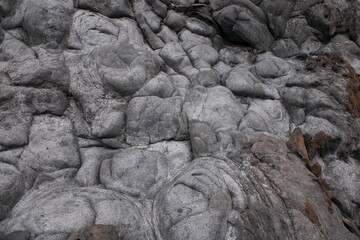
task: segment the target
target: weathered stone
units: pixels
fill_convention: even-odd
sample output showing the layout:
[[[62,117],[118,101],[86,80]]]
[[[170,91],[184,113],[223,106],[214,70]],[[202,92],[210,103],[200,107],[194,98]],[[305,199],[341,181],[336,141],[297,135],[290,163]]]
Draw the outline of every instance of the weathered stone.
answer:
[[[187,116],[190,126],[192,123],[201,122],[206,124],[215,132],[236,130],[239,123],[243,117],[245,112],[245,107],[238,103],[231,91],[224,87],[220,86],[213,87],[208,89],[201,86],[196,86],[191,90],[184,103],[183,110]]]
[[[70,75],[69,70],[65,64],[64,58],[61,55],[55,54],[40,60],[33,60],[35,59],[24,61],[18,62],[11,65],[5,69],[6,74],[9,76],[11,83],[15,85],[35,87],[42,88],[57,88],[67,93],[70,83]]]
[[[275,55],[279,57],[286,58],[294,56],[299,54],[300,53],[300,49],[299,48],[292,39],[282,39],[277,41],[271,46],[271,50],[274,54]]]
[[[356,240],[360,235],[359,191],[360,125],[358,102],[360,43],[359,2],[339,0],[124,0],[0,0],[0,183],[0,240],[118,239],[166,240],[243,239],[333,239]],[[301,139],[289,133],[295,129],[304,133]]]
[[[10,34],[9,33],[5,33],[0,49],[0,61],[19,62],[21,62],[29,59],[34,60],[36,57],[35,52],[24,44],[23,42],[17,39]]]
[[[32,189],[17,205],[12,211],[11,215],[12,217],[0,223],[0,231],[6,234],[10,234],[17,231],[24,231],[25,229],[35,236],[44,236],[48,235],[49,239],[58,239],[57,236],[62,236],[63,238],[87,226],[98,225],[114,225],[119,236],[130,239],[142,239],[153,240],[154,237],[150,229],[149,215],[143,206],[136,200],[112,191],[99,188],[89,187],[85,187],[81,188],[69,182],[57,182],[59,183],[46,184],[38,189]],[[57,233],[52,238],[51,235]]]
[[[286,139],[289,129],[289,117],[286,111],[279,101],[273,100],[253,100],[253,102],[251,103],[246,116],[244,117],[239,125],[239,130],[243,132],[250,132],[254,131],[267,132],[280,138]]]
[[[77,10],[73,17],[73,21],[68,42],[68,47],[76,49],[91,48],[97,46],[102,46],[112,44],[122,44],[120,43],[136,44],[143,45],[143,38],[138,27],[136,25],[135,21],[126,18],[116,19],[111,19],[104,16],[87,11],[81,10]]]
[[[111,138],[119,136],[123,134],[125,130],[126,119],[125,118],[125,114],[122,110],[124,107],[124,103],[118,102],[109,102],[107,106],[105,106],[101,109],[97,113],[92,124],[92,134],[100,138]]]
[[[167,158],[162,154],[156,151],[150,151],[138,149],[127,149],[115,155],[110,159],[103,161],[100,172],[100,181],[109,189],[110,189],[137,197],[144,195],[154,187],[154,185],[159,184],[168,177],[168,173],[169,171],[167,163]]]
[[[201,35],[207,37],[212,37],[216,32],[214,28],[199,20],[195,18],[187,18],[186,21],[185,27],[195,34]]]
[[[208,87],[212,87],[220,84],[220,75],[214,70],[210,68],[205,68],[200,70],[199,74],[192,78],[192,81],[194,84],[198,84],[202,86]]]
[[[195,123],[190,126],[189,132],[192,146],[194,154],[197,157],[202,156],[206,156],[211,155],[215,153],[217,149],[216,147],[217,141],[215,133],[214,133],[208,125],[201,123]]]
[[[2,25],[7,29],[16,28],[14,27],[22,26],[29,36],[30,42],[35,45],[42,44],[56,44],[63,43],[66,41],[71,23],[71,17],[74,10],[73,1],[69,0],[53,0],[49,1],[41,0],[43,1],[25,0],[27,1],[22,1],[14,16],[9,16]]]
[[[274,41],[274,38],[269,31],[267,27],[267,23],[262,11],[249,1],[242,1],[247,3],[243,5],[240,4],[236,5],[223,6],[222,10],[219,10],[214,13],[214,17],[217,22],[225,33],[227,38],[231,41],[238,43],[244,43],[249,44],[254,47],[260,49],[268,49]]]
[[[203,44],[195,46],[187,51],[191,60],[195,67],[199,69],[204,68],[210,68],[217,63],[219,56],[218,52],[212,47],[206,44]]]
[[[1,233],[0,234],[0,239],[5,240],[14,240],[12,239],[21,240],[29,240],[30,238],[30,233],[27,231],[17,231],[15,232],[14,232],[10,234],[4,235]]]
[[[169,11],[167,16],[164,21],[167,26],[168,26],[175,31],[178,32],[184,28],[186,24],[185,18],[179,14],[173,11]]]
[[[95,225],[91,227],[87,227],[83,228],[72,234],[66,239],[68,240],[119,240],[118,235],[115,226],[111,225]]]
[[[258,56],[256,64],[254,66],[255,71],[260,77],[265,78],[277,78],[288,75],[292,69],[291,68],[291,67],[287,62],[280,58],[274,56],[270,54],[266,54],[262,56],[259,58]]]
[[[9,164],[4,163],[0,162],[0,174],[1,178],[0,197],[0,221],[6,218],[8,214],[15,205],[21,198],[25,191],[25,183],[23,178],[19,170],[15,167]]]
[[[258,79],[249,71],[241,67],[236,67],[231,70],[228,76],[225,81],[226,87],[232,91],[236,95],[248,97],[262,98],[279,99],[279,95],[277,91],[274,87],[270,86],[264,84]]]
[[[172,30],[168,27],[164,25],[163,25],[160,32],[157,35],[165,44],[173,42],[179,42],[178,36],[177,36],[176,32]]]
[[[169,43],[164,46],[160,52],[160,55],[164,60],[167,65],[171,67],[177,72],[186,76],[189,78],[193,75],[198,73],[197,69],[193,67],[191,61],[184,50],[181,44]]]
[[[79,154],[76,140],[73,134],[73,128],[70,121],[66,119],[49,115],[45,116],[36,116],[33,121],[29,137],[29,144],[24,151],[18,163],[19,168],[25,175],[27,187],[31,187],[40,172],[48,173],[67,168],[77,168],[80,164]]]
[[[177,139],[184,137],[184,132],[186,129],[186,121],[183,114],[181,113],[182,101],[178,97],[173,98],[163,99],[153,96],[148,97],[136,97],[131,100],[128,107],[126,128],[127,134],[127,143],[134,145],[148,145],[149,143],[153,143],[164,140]]]
[[[71,78],[70,91],[78,100],[83,109],[86,120],[91,123],[97,113],[107,101],[102,97],[106,94],[114,96],[126,96],[134,93],[141,88],[146,81],[156,75],[159,71],[161,63],[157,57],[143,48],[135,49],[133,45],[123,44],[121,45],[110,45],[98,47],[91,51],[91,53],[85,55],[80,59],[74,59],[75,65],[70,68]]]
[[[90,147],[88,148],[84,148],[80,149],[81,159],[82,163],[77,173],[75,178],[80,185],[85,186],[94,186],[99,184],[100,182],[99,178],[100,168],[103,160],[110,158],[113,154],[117,152],[116,150],[111,150],[99,147]]]
[[[127,0],[119,0],[121,1],[109,0],[105,1],[93,0],[87,1],[89,0],[79,0],[78,3],[78,7],[84,9],[95,11],[100,13],[106,16],[114,18],[129,17],[133,17],[134,15],[132,11],[130,2]]]
[[[18,146],[23,146],[28,143],[28,139],[29,129],[31,125],[32,115],[30,114],[23,114],[15,112],[2,112],[0,114],[1,118],[0,123],[0,144],[11,147]]]
[[[148,81],[145,85],[134,94],[135,97],[146,96],[156,96],[162,98],[167,98],[172,96],[175,90],[175,88],[174,84],[166,74],[162,72],[159,73],[159,74],[152,79]]]

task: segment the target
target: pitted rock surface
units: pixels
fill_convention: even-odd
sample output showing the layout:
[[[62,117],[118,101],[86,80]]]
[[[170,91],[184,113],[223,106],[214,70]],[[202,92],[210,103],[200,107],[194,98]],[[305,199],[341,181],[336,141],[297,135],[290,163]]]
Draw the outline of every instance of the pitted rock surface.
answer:
[[[360,238],[360,135],[360,1],[354,0],[139,0],[2,0],[0,7],[0,240],[71,240],[75,239],[130,240],[205,240],[269,240],[274,239],[301,240],[354,240]]]

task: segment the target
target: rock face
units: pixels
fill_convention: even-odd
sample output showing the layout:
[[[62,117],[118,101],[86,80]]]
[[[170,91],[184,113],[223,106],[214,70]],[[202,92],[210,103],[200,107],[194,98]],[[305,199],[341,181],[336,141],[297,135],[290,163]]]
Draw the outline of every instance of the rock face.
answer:
[[[359,1],[323,0],[104,0],[2,0],[0,7],[0,240],[114,240],[123,239],[162,240],[305,239],[354,240],[360,238],[360,43]]]

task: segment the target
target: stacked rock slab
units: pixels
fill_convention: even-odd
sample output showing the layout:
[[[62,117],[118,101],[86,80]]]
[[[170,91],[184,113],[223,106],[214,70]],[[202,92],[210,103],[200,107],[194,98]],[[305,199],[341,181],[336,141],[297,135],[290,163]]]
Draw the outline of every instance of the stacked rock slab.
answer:
[[[315,240],[334,239],[354,240],[360,238],[360,46],[359,1],[321,0],[78,0],[2,0],[0,7],[0,240],[113,240],[117,239],[176,240],[233,240],[310,239]]]

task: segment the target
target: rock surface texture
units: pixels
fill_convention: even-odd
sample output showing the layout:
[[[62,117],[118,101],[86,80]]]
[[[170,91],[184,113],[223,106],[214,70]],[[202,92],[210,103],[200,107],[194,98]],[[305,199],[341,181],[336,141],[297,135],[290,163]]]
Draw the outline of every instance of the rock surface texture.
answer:
[[[360,236],[360,0],[69,0],[0,0],[0,240],[276,240],[357,240]]]

